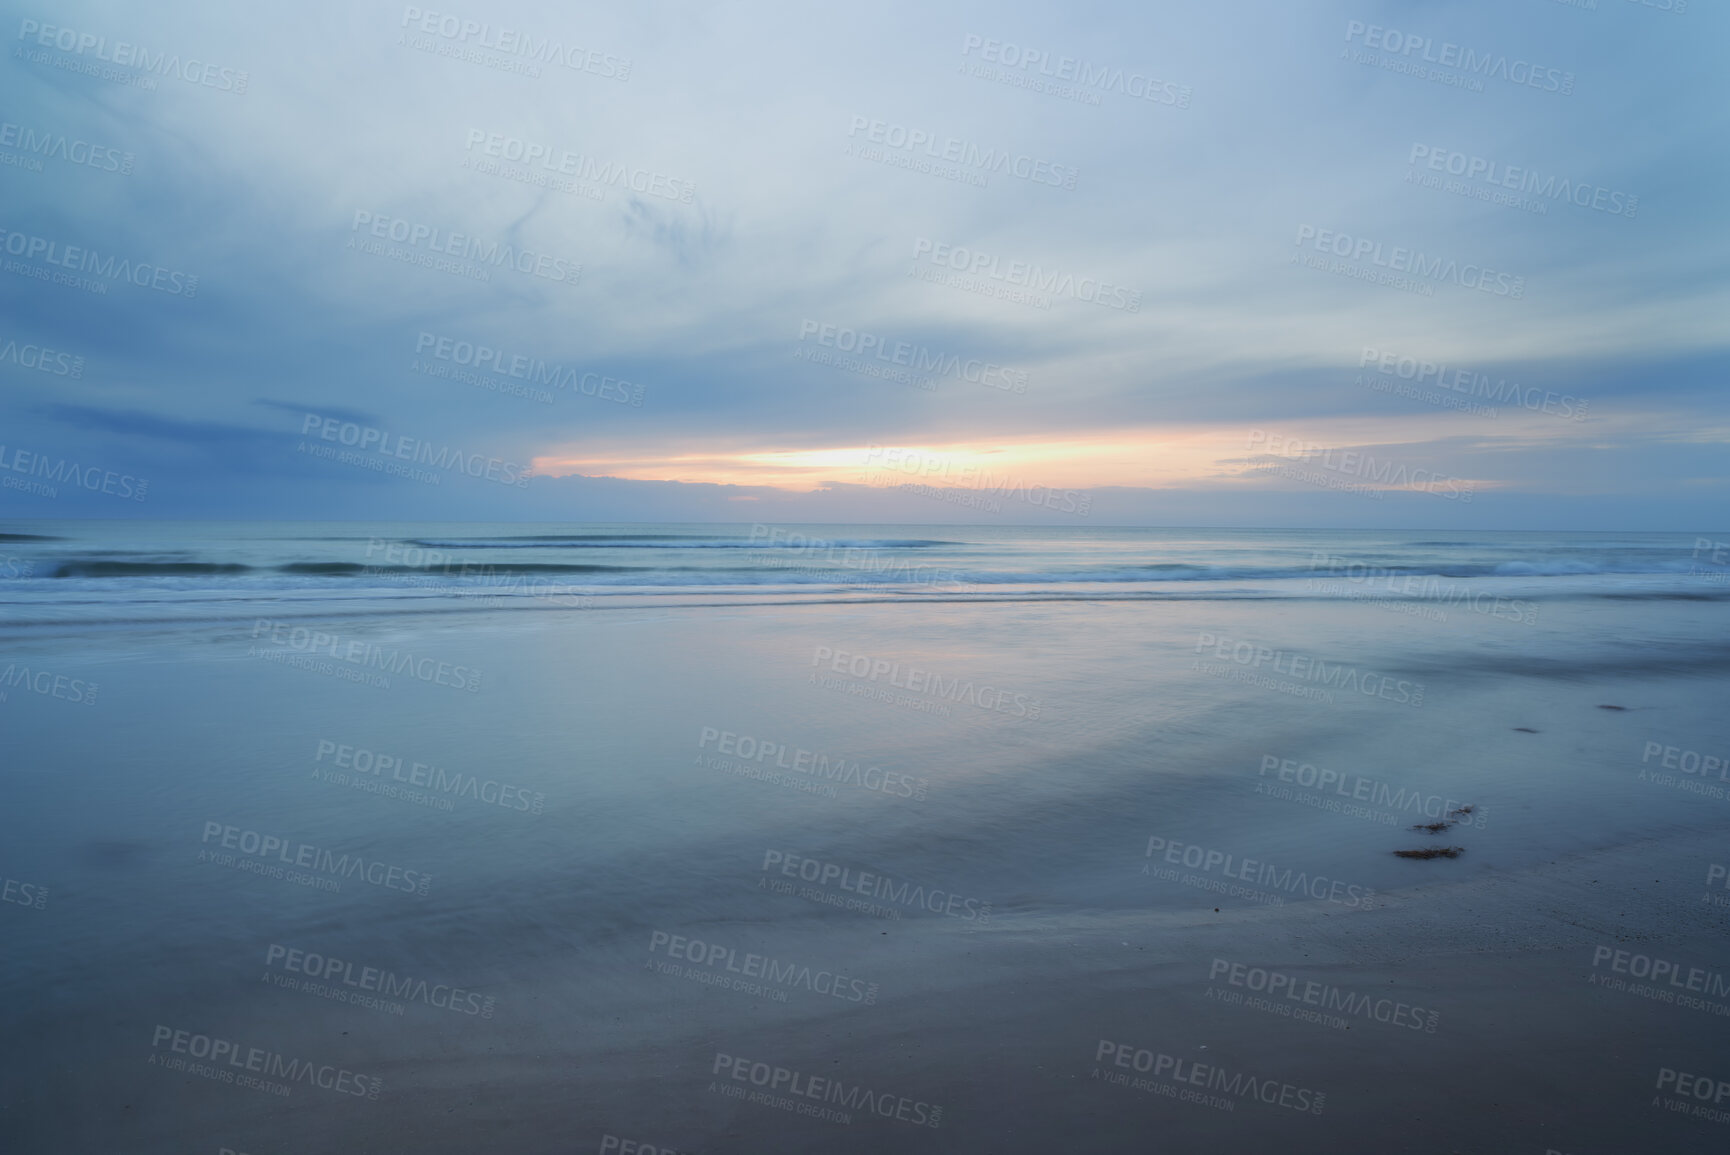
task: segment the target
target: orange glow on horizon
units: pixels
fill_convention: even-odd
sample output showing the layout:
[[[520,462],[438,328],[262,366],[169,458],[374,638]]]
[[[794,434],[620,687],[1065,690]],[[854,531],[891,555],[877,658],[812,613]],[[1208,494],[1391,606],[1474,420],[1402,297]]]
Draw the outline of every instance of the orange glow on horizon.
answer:
[[[536,474],[606,476],[632,480],[655,480],[772,487],[808,492],[838,484],[886,485],[907,482],[957,486],[1011,478],[1031,484],[1073,488],[1107,485],[1155,486],[1176,484],[1214,473],[1213,463],[1223,455],[1243,455],[1243,437],[1210,432],[1189,434],[1153,433],[1137,439],[1121,433],[1063,440],[1045,438],[988,442],[929,442],[905,445],[862,445],[793,450],[750,450],[727,452],[552,454],[532,459]]]
[[[1291,447],[1304,443],[1341,449],[1373,445],[1376,459],[1399,458],[1398,445],[1415,444],[1414,456],[1427,460],[1434,431],[1419,439],[1380,419],[1338,423],[1325,430],[1255,426],[1130,429],[1056,437],[1029,436],[991,441],[931,441],[901,445],[866,444],[787,449],[683,443],[620,447],[590,453],[572,449],[533,457],[535,474],[775,488],[792,492],[810,492],[839,485],[890,486],[912,484],[957,488],[1017,485],[1083,490],[1104,487],[1170,488],[1268,483],[1278,476],[1258,471],[1258,464],[1307,464]],[[1496,428],[1496,436],[1548,440],[1564,432],[1556,429],[1517,429],[1505,422]],[[1386,484],[1374,488],[1404,488]]]

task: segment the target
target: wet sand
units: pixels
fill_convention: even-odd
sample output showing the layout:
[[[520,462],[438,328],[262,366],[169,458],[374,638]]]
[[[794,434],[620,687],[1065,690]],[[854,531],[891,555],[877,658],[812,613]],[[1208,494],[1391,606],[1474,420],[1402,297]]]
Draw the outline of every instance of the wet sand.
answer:
[[[49,887],[44,907],[5,907],[8,1050],[1,1128],[25,1150],[618,1151],[626,1139],[677,1151],[1532,1151],[1720,1150],[1727,1124],[1692,1114],[1701,1075],[1721,1080],[1729,956],[1709,881],[1730,804],[1681,767],[1683,750],[1723,750],[1715,604],[1549,605],[1541,628],[1469,618],[1432,631],[1362,607],[1261,604],[890,606],[502,613],[341,624],[346,633],[484,672],[477,693],[409,676],[383,689],[262,657],[252,622],[13,638],[11,652],[99,682],[95,705],[11,693],[6,876]],[[1241,638],[1424,688],[1421,707],[1360,691],[1325,701],[1272,687],[1315,683],[1235,661],[1201,636]],[[1478,809],[1440,836],[1406,829],[1455,801]],[[285,1096],[243,1082],[272,1064],[305,1074]],[[320,868],[322,851],[362,856],[382,882]],[[1456,843],[1461,858],[1404,862],[1393,849]],[[248,856],[249,833],[290,847]],[[1651,959],[1676,971],[1639,991]],[[218,1063],[194,1051],[231,1041]]]

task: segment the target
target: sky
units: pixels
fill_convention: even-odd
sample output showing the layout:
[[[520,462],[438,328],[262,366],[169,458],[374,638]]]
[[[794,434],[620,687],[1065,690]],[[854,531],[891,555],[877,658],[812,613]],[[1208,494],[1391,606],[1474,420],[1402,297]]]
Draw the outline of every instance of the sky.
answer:
[[[290,5],[59,3],[5,7],[0,89],[0,517],[945,523],[1709,530],[1725,527],[1730,323],[1725,7],[1696,0],[1442,2],[860,5],[471,3],[462,8],[315,1]]]

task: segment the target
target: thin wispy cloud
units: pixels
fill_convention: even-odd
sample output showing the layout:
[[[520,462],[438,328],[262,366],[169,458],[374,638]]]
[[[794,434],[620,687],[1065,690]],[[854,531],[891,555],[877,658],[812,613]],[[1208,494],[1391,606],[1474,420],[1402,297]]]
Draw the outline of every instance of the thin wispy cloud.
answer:
[[[594,477],[650,482],[786,486],[787,501],[816,501],[847,479],[774,457],[881,444],[1008,452],[1045,483],[1147,491],[1119,515],[1157,523],[1175,486],[1243,501],[1241,433],[1262,425],[1343,447],[1391,447],[1445,474],[1486,480],[1485,524],[1521,525],[1554,495],[1613,491],[1647,500],[1660,475],[1681,494],[1652,512],[1681,525],[1711,508],[1721,440],[1730,254],[1721,208],[1723,104],[1712,46],[1729,30],[1725,13],[1702,5],[1679,15],[1624,4],[1429,8],[1351,1],[1287,13],[1193,4],[1086,11],[882,6],[863,14],[746,4],[708,13],[509,3],[449,19],[412,6],[313,4],[278,14],[191,3],[148,12],[113,3],[7,7],[14,52],[3,67],[9,272],[0,278],[10,340],[85,357],[80,377],[60,379],[0,358],[12,438],[71,447],[100,431],[103,454],[151,459],[170,430],[214,429],[249,451],[205,455],[197,508],[307,516],[367,514],[379,481],[333,468],[318,487],[283,490],[278,445],[303,410],[547,466],[526,492],[476,497],[487,516],[577,517],[595,512]],[[1350,519],[1365,503],[1273,478],[1298,504],[1270,516]],[[122,41],[208,69],[193,76],[107,60]],[[1424,40],[1469,51],[1472,66],[1413,65],[1403,45]],[[712,516],[713,502],[674,486],[650,503],[677,516]],[[1380,354],[1462,373],[1451,382],[1382,370]],[[193,499],[191,470],[155,491],[156,512]],[[848,516],[895,518],[889,494],[850,497]],[[1533,391],[1587,402],[1582,420],[1527,403]],[[392,498],[434,516],[444,495],[403,491]],[[1678,417],[1699,451],[1674,456]]]

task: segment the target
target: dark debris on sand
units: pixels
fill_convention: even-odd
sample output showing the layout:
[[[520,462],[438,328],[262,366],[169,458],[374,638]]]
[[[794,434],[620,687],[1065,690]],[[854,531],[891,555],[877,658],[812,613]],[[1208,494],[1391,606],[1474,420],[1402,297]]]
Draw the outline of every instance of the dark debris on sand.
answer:
[[[1452,828],[1457,824],[1457,820],[1469,816],[1477,810],[1476,804],[1466,804],[1448,811],[1446,819],[1426,824],[1415,824],[1409,828],[1415,831],[1422,831],[1434,835]],[[1412,850],[1396,850],[1392,852],[1397,856],[1412,859],[1455,858],[1464,852],[1464,847],[1428,848]]]

